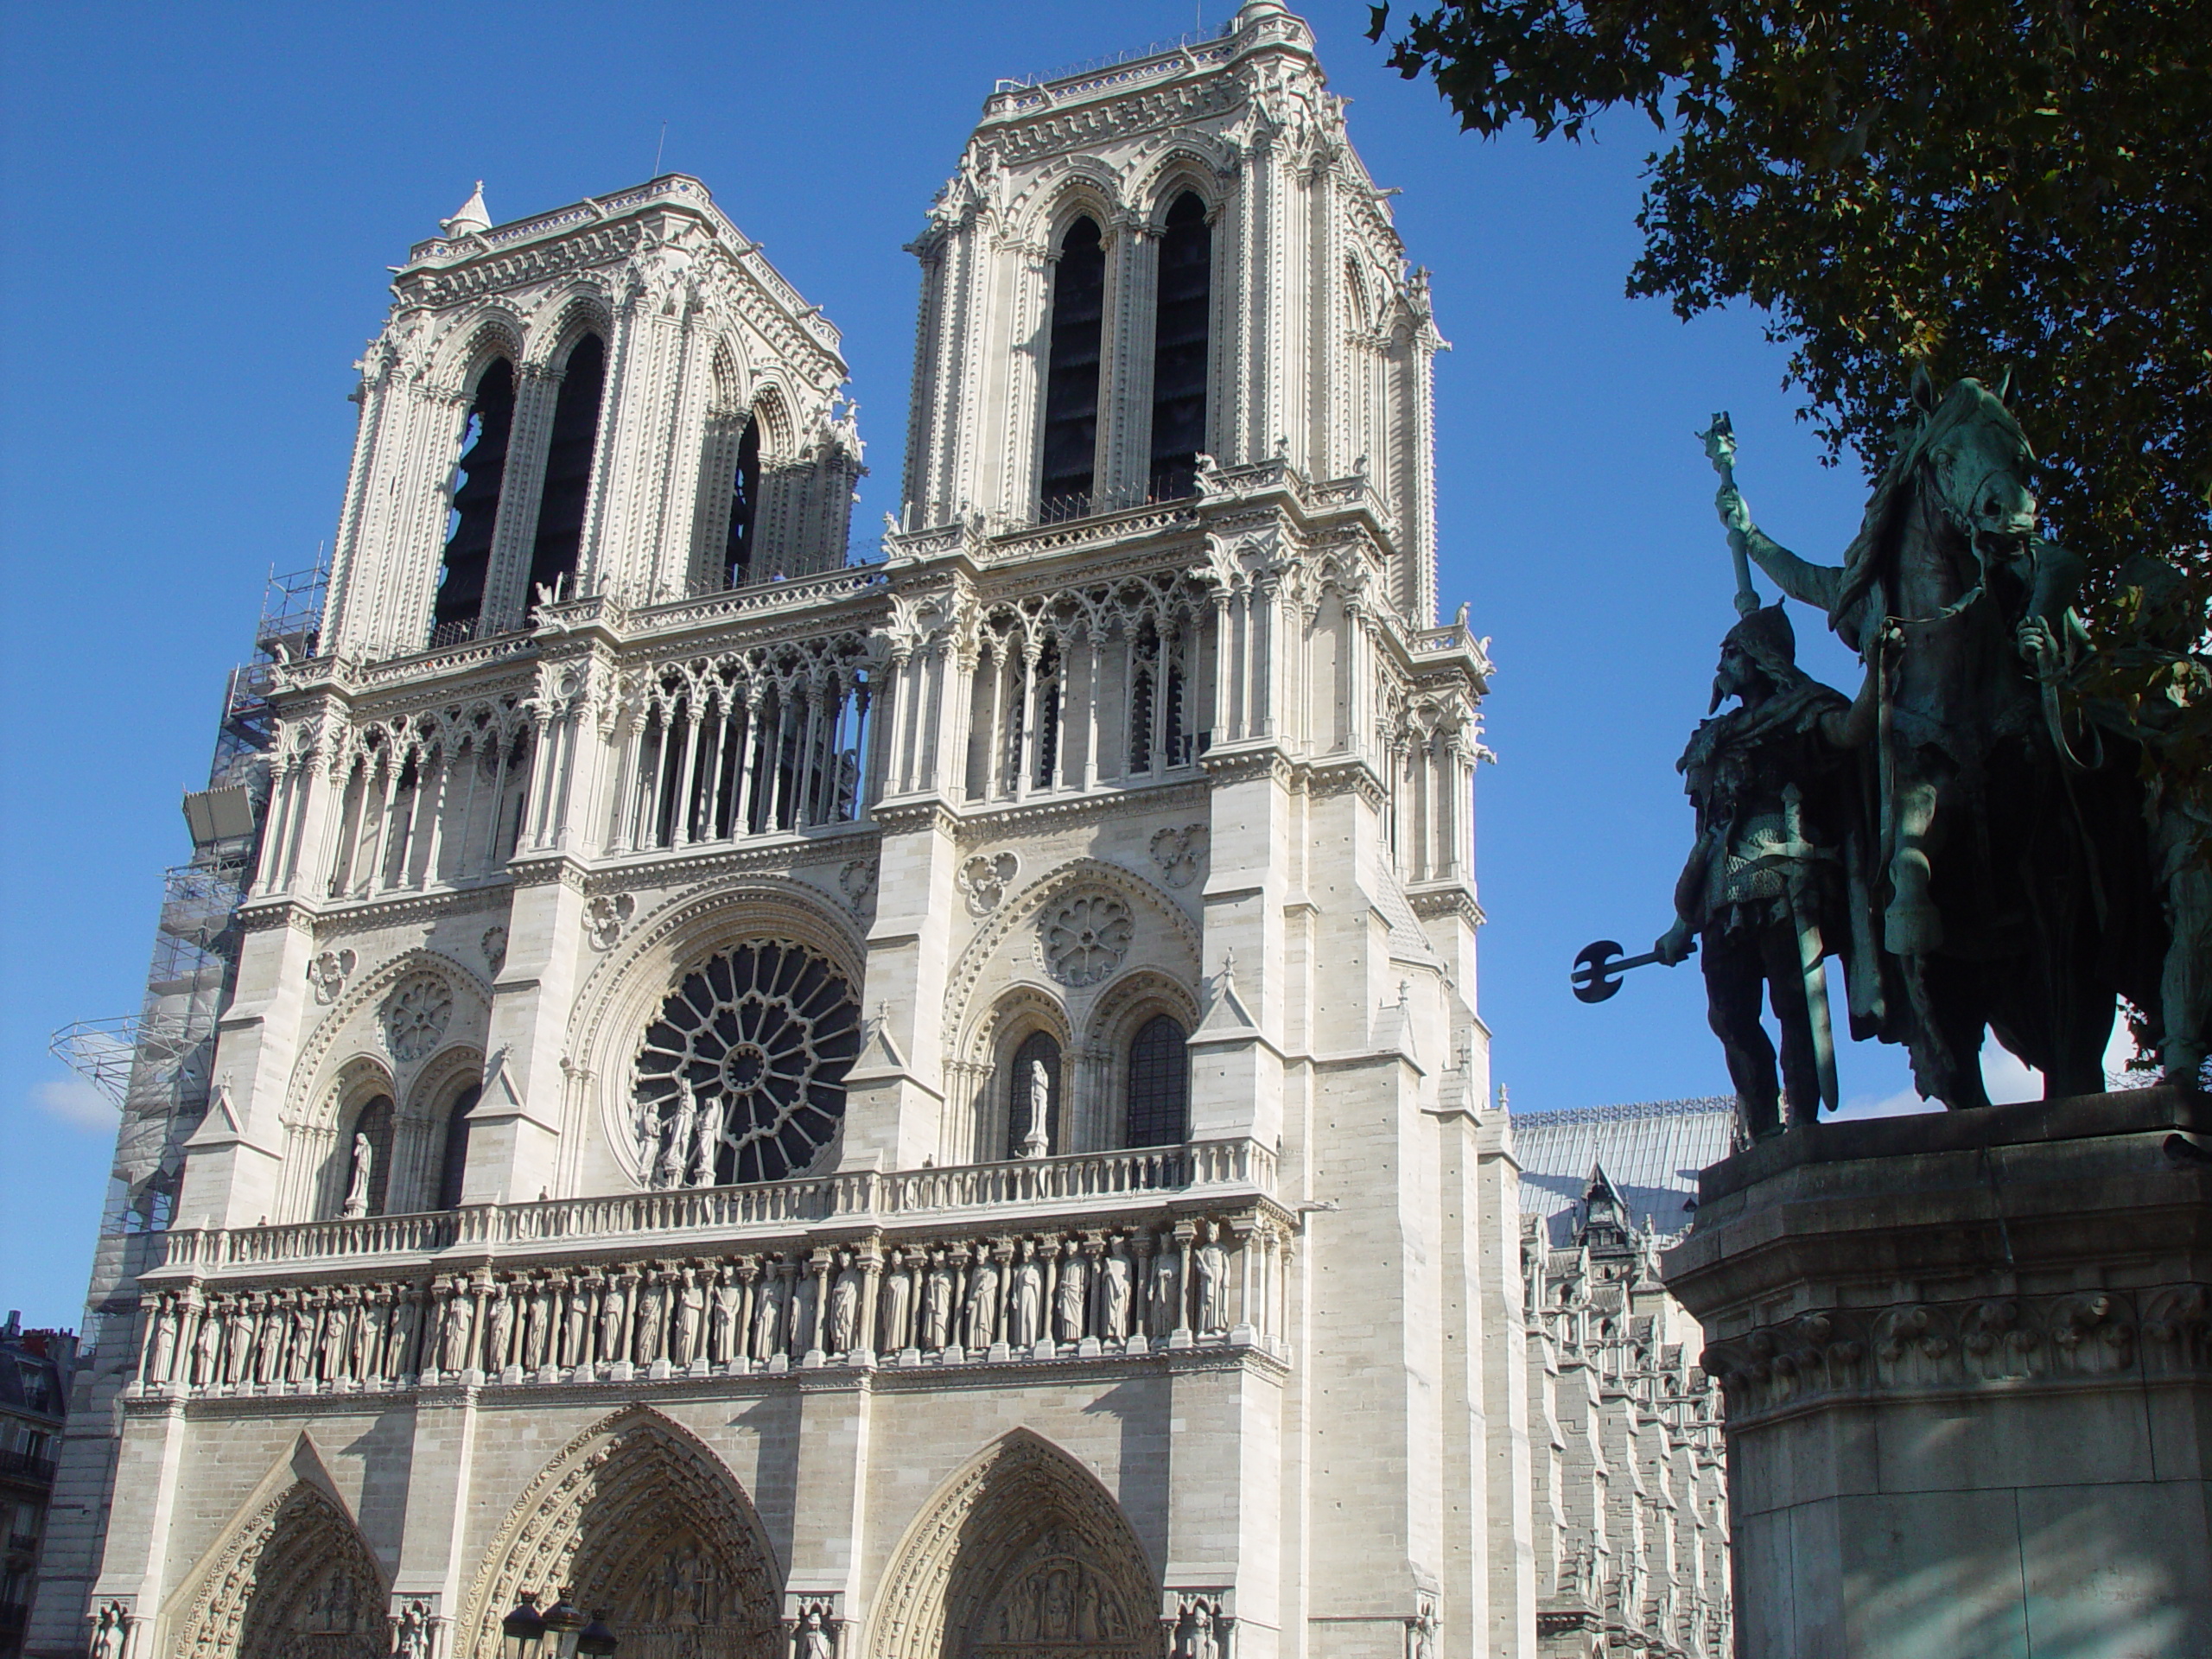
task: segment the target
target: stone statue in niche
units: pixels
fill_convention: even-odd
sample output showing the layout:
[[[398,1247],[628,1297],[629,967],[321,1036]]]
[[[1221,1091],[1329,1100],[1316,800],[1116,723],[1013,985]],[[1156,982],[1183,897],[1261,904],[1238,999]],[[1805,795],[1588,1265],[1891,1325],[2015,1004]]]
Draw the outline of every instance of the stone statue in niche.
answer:
[[[420,1599],[410,1599],[394,1619],[393,1652],[396,1659],[430,1659],[430,1620],[427,1604]]]
[[[1151,1267],[1147,1314],[1150,1337],[1164,1340],[1180,1323],[1178,1306],[1179,1288],[1178,1267],[1172,1250],[1162,1249],[1154,1257]]]
[[[1101,1335],[1107,1339],[1122,1340],[1128,1337],[1131,1288],[1131,1266],[1123,1240],[1117,1236],[1109,1241],[1101,1268]]]
[[[1193,1258],[1198,1329],[1202,1332],[1217,1332],[1228,1328],[1228,1260],[1217,1231],[1203,1220],[1198,1224],[1197,1245]]]
[[[599,1354],[601,1361],[610,1363],[627,1357],[625,1349],[626,1286],[632,1281],[627,1275],[610,1275],[601,1306],[599,1327]]]
[[[1036,1257],[1033,1242],[1023,1238],[1017,1246],[1017,1259],[1012,1274],[1009,1341],[1016,1348],[1033,1347],[1041,1335],[1043,1300],[1043,1268]]]
[[[340,1212],[345,1218],[361,1218],[367,1215],[371,1180],[375,1154],[373,1147],[366,1132],[357,1131],[353,1138],[349,1184]]]
[[[90,1643],[90,1659],[122,1659],[126,1628],[126,1617],[121,1603],[111,1601],[102,1604],[94,1618]]]
[[[910,1345],[910,1316],[913,1295],[908,1255],[903,1249],[895,1248],[890,1251],[880,1292],[882,1340],[886,1351],[895,1353]]]
[[[1085,1335],[1088,1274],[1081,1248],[1071,1240],[1060,1244],[1058,1279],[1055,1289],[1055,1338],[1065,1342],[1080,1341]]]
[[[802,1618],[797,1636],[795,1659],[834,1659],[836,1649],[835,1639],[828,1628],[822,1607],[818,1605],[810,1605]]]
[[[978,1249],[971,1273],[966,1305],[967,1348],[986,1350],[998,1339],[998,1298],[1000,1271],[987,1250]]]
[[[764,1267],[758,1287],[751,1327],[752,1357],[756,1361],[765,1363],[777,1352],[779,1317],[777,1281],[772,1268]]]
[[[860,1274],[849,1250],[841,1250],[836,1255],[836,1268],[830,1289],[828,1351],[838,1354],[850,1353],[859,1346],[858,1319],[861,1297]]]
[[[943,1247],[935,1247],[929,1251],[929,1267],[924,1286],[922,1317],[923,1339],[918,1345],[928,1351],[943,1350],[949,1343],[954,1293],[954,1277]]]
[[[1040,1058],[1033,1058],[1029,1062],[1028,1094],[1029,1122],[1020,1151],[1024,1159],[1038,1159],[1051,1155],[1047,1128],[1051,1114],[1052,1083],[1049,1070]]]
[[[670,1360],[680,1367],[700,1357],[699,1340],[705,1315],[706,1294],[701,1284],[699,1269],[686,1266],[680,1272],[680,1287],[677,1294],[677,1313]]]
[[[516,1310],[515,1302],[505,1286],[495,1283],[492,1288],[488,1317],[487,1333],[481,1368],[488,1373],[505,1369],[508,1362],[512,1339]]]
[[[220,1324],[214,1310],[211,1309],[203,1313],[194,1336],[192,1380],[196,1386],[213,1382],[217,1345],[220,1332]]]

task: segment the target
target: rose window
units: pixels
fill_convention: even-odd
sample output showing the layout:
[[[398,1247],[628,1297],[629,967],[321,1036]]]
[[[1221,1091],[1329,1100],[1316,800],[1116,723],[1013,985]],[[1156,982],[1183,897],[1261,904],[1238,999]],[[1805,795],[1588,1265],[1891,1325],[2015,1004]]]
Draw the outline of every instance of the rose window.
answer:
[[[453,1007],[453,994],[442,980],[433,975],[420,975],[404,982],[387,1002],[385,1016],[390,1048],[396,1060],[410,1064],[427,1057],[436,1046],[450,1021]]]
[[[1128,906],[1108,894],[1077,897],[1046,914],[1041,940],[1046,964],[1055,977],[1073,987],[1094,984],[1116,970],[1126,954],[1133,936],[1133,923]]]
[[[861,1046],[859,1009],[849,987],[827,962],[797,945],[769,942],[722,951],[684,977],[648,1027],[634,1069],[635,1125],[644,1179],[654,1187],[721,1185],[782,1179],[809,1166],[835,1135],[845,1108],[843,1080]]]

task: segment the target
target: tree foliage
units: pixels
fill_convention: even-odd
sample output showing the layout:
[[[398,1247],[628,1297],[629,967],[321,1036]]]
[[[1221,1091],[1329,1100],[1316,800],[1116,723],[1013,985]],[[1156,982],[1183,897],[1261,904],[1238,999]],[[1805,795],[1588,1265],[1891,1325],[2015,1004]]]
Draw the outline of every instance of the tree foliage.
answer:
[[[1541,137],[1579,138],[1604,111],[1639,109],[1662,130],[1638,221],[1646,245],[1627,283],[1631,295],[1665,296],[1683,318],[1738,298],[1761,307],[1833,456],[1847,445],[1878,470],[1905,410],[1910,366],[1923,363],[1941,381],[2010,369],[2023,420],[2044,460],[2040,489],[2050,531],[2090,562],[2092,632],[2123,634],[2169,657],[2201,649],[2212,572],[2212,16],[2200,0],[1447,0],[1396,35],[1391,63],[1409,79],[1429,74],[1467,129],[1488,137],[1524,122]],[[2146,608],[2119,574],[2133,556],[2148,553],[2181,568],[2183,597]],[[2182,632],[2140,638],[2153,613]],[[1388,7],[1375,7],[1371,39],[1389,31]]]

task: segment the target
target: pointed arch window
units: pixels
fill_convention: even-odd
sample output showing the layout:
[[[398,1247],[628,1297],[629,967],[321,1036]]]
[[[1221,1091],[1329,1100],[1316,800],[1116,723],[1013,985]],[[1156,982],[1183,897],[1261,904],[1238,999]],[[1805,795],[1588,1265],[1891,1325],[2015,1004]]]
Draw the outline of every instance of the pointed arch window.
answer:
[[[437,1209],[443,1211],[457,1209],[462,1202],[469,1135],[468,1115],[480,1097],[480,1085],[472,1084],[462,1090],[455,1097],[447,1114],[441,1160]]]
[[[1061,1153],[1059,1098],[1062,1051],[1058,1041],[1048,1033],[1039,1031],[1028,1035],[1014,1053],[1010,1076],[1007,1158],[1021,1158],[1029,1141],[1033,1124],[1040,1122],[1047,1155]],[[1044,1088],[1041,1100],[1037,1089],[1040,1066]]]
[[[1076,219],[1066,232],[1054,270],[1042,447],[1040,512],[1043,517],[1067,516],[1085,512],[1093,486],[1098,410],[1105,268],[1102,233],[1096,221],[1085,215]]]
[[[531,557],[526,604],[535,602],[538,588],[554,588],[574,575],[579,558],[605,379],[605,346],[598,334],[586,334],[569,352],[556,404]]]
[[[463,429],[450,501],[448,531],[434,602],[430,644],[433,647],[474,638],[481,612],[491,550],[499,507],[513,421],[515,390],[512,365],[503,357],[493,360],[482,371]]]
[[[1190,1077],[1185,1031],[1174,1018],[1163,1014],[1148,1020],[1133,1038],[1128,1051],[1125,1107],[1125,1144],[1132,1147],[1180,1144],[1188,1139]]]
[[[1184,192],[1169,208],[1159,251],[1150,450],[1150,492],[1156,499],[1191,494],[1195,484],[1196,456],[1205,446],[1211,308],[1211,234],[1203,203],[1194,193]]]
[[[760,493],[760,435],[759,417],[748,416],[740,439],[734,474],[724,560],[727,585],[732,588],[744,585],[750,578],[754,547],[754,531]]]

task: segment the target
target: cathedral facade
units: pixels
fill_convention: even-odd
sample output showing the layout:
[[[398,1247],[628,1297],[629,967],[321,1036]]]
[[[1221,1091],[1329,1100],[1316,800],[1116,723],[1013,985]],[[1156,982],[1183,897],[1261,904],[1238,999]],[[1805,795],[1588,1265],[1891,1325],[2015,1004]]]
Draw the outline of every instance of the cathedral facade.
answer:
[[[1493,1104],[1477,995],[1471,797],[1490,662],[1465,619],[1439,624],[1429,366],[1444,341],[1296,16],[1253,0],[1218,36],[1057,82],[1001,85],[914,246],[923,276],[902,507],[865,559],[847,555],[861,448],[836,333],[687,176],[495,226],[479,194],[397,269],[392,315],[361,364],[359,432],[321,612],[271,644],[250,753],[200,800],[245,847],[199,1094],[137,1166],[94,1297],[102,1315],[31,1648],[110,1659],[516,1659],[531,1605],[635,1659],[1382,1659],[1726,1650],[1724,1524],[1709,1497],[1643,1499],[1614,1448],[1613,1539],[1667,1530],[1664,1566],[1615,1575],[1537,1485],[1558,1356],[1574,1343],[1526,1250],[1509,1119]],[[1700,1424],[1636,1415],[1660,1465],[1697,1469]],[[1567,1582],[1577,1618],[1539,1620]]]

